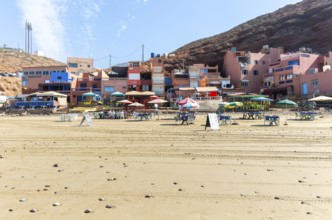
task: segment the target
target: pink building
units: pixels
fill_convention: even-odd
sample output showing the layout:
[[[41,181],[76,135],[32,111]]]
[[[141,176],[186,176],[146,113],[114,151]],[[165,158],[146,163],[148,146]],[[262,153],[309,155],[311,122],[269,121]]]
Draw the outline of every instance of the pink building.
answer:
[[[234,85],[235,89],[242,89],[246,92],[251,93],[260,93],[262,87],[264,76],[269,73],[269,62],[278,62],[278,55],[283,52],[283,48],[269,48],[268,46],[264,46],[260,53],[255,53],[242,51],[238,51],[234,48],[226,53],[224,57],[224,70],[226,75],[230,77],[230,84]]]
[[[328,58],[318,54],[312,54],[307,48],[301,48],[299,52],[293,53],[281,54],[278,62],[272,63],[269,66],[269,73],[264,76],[264,93],[275,97],[280,96],[287,96],[291,95],[304,96],[311,96],[321,94],[332,94],[332,89],[327,84],[332,80],[331,67],[331,54],[330,52]]]

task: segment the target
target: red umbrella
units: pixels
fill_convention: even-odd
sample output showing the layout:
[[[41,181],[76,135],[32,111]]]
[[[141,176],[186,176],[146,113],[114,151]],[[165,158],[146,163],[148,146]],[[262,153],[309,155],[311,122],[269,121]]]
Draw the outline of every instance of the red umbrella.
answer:
[[[125,99],[125,100],[118,101],[118,103],[128,104],[132,104],[132,102],[128,100]]]
[[[177,104],[182,106],[183,105],[187,104],[188,103],[193,103],[198,104],[198,102],[188,97],[189,98],[186,98],[183,100],[177,103]]]
[[[154,99],[146,103],[153,104],[160,104],[168,102],[167,100],[159,99]]]

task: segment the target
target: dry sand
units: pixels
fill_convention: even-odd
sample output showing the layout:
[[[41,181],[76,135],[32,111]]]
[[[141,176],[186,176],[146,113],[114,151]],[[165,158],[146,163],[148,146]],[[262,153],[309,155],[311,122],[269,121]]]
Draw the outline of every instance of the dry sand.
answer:
[[[280,126],[263,126],[263,120],[237,120],[239,125],[223,126],[220,131],[204,130],[206,115],[200,115],[193,125],[176,125],[170,116],[162,116],[162,120],[147,121],[94,119],[94,126],[78,126],[79,122],[58,122],[57,116],[0,117],[0,156],[0,219],[127,219],[144,220],[195,219],[199,220],[222,219],[332,219],[332,116],[325,116],[314,121],[288,120],[288,125],[283,125],[286,118],[294,118],[293,115],[282,117]],[[87,209],[91,209],[89,213],[83,213]],[[241,115],[233,115],[236,119]],[[104,207],[111,204],[111,208]]]

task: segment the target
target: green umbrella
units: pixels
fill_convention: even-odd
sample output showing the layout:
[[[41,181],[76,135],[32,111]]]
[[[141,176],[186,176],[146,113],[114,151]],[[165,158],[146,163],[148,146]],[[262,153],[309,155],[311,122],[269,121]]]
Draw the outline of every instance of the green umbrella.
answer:
[[[286,106],[287,109],[288,105],[290,107],[296,107],[299,105],[295,102],[287,99],[283,100],[282,100],[276,103],[278,105],[282,106]]]

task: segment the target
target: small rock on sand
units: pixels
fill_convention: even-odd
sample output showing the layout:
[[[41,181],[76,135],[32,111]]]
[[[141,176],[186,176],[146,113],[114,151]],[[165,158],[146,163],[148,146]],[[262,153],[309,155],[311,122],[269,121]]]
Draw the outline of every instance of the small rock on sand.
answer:
[[[58,202],[56,202],[51,205],[55,207],[57,206],[59,206],[62,205]]]
[[[85,208],[84,213],[86,213],[87,214],[92,212],[92,209],[88,209],[90,208],[86,209]]]
[[[108,204],[104,207],[108,209],[114,208],[115,207],[110,204]]]
[[[30,213],[34,213],[37,212],[37,209],[33,208],[29,210]]]

